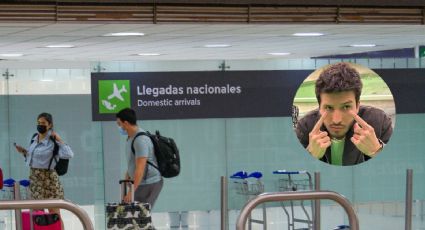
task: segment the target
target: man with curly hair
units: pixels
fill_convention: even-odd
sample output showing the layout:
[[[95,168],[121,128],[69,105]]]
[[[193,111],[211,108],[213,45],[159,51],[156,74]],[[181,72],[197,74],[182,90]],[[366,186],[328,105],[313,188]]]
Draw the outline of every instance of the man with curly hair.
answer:
[[[325,162],[334,165],[353,165],[364,162],[378,154],[389,140],[392,133],[391,119],[383,110],[369,106],[364,106],[360,105],[360,97],[362,89],[362,84],[359,73],[347,63],[336,63],[326,68],[320,75],[315,85],[315,91],[319,106],[319,108],[312,111],[299,120],[296,129],[297,136],[302,144],[312,156]]]

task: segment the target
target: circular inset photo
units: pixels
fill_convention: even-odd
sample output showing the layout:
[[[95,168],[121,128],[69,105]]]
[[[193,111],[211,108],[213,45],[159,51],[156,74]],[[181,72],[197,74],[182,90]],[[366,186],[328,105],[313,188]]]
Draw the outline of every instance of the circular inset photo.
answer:
[[[380,155],[389,141],[395,124],[395,105],[393,97],[389,88],[382,78],[369,68],[353,63],[340,62],[319,68],[307,77],[298,89],[293,102],[292,114],[294,129],[300,142],[312,157],[332,165],[345,166],[356,165],[372,159]]]

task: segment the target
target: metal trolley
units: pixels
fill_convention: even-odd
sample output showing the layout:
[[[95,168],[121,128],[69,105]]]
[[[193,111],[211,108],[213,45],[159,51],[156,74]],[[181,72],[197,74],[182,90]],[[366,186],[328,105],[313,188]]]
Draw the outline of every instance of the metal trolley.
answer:
[[[310,208],[306,207],[304,201],[296,201],[291,200],[286,202],[281,202],[281,205],[287,217],[288,223],[288,230],[309,230],[313,229],[313,200],[309,201],[310,203]],[[312,191],[313,187],[312,178],[309,172],[305,171],[297,171],[277,170],[272,173],[279,176],[277,184],[279,191]],[[295,206],[299,203],[302,211],[300,216],[298,217],[295,216],[294,206]],[[303,225],[303,228],[298,226]],[[310,212],[306,210],[309,209]]]
[[[30,182],[29,180],[23,179],[16,182],[12,177],[3,181],[5,187],[1,191],[0,200],[6,201],[29,200],[31,199],[31,196],[29,188]],[[22,209],[15,209],[15,221],[16,229],[22,229]],[[0,229],[5,229],[5,221],[0,220]],[[34,229],[33,228],[32,218],[29,218],[30,224],[30,229]],[[29,213],[31,216],[32,211],[30,208]],[[8,214],[7,218],[11,218]]]
[[[233,186],[236,191],[236,193],[245,196],[246,200],[247,201],[260,194],[264,192],[264,185],[261,179],[263,174],[260,172],[253,172],[249,174],[245,171],[240,171],[230,176],[233,182]],[[251,215],[249,215],[248,220],[248,229],[251,230],[252,228],[252,223],[260,224],[263,225],[263,230],[267,230],[267,223],[266,206],[264,203],[262,206],[262,220],[252,219]]]

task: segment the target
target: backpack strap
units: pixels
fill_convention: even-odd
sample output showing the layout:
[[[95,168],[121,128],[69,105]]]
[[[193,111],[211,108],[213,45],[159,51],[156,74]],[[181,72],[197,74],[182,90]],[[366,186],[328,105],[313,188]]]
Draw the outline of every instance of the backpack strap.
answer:
[[[39,133],[34,133],[32,136],[31,141],[30,139],[30,143],[31,145],[34,141],[34,136],[35,138],[38,134]]]
[[[39,133],[34,133],[31,138],[30,141],[30,146],[34,141],[34,136],[35,138],[38,134]],[[24,155],[25,161],[27,161],[27,155]],[[31,158],[32,160],[32,155]]]
[[[137,137],[144,135],[148,136],[147,135],[147,133],[143,132],[138,132],[133,139],[131,145],[131,150],[134,156],[135,154],[135,152],[134,143]]]
[[[132,141],[131,146],[131,150],[133,154],[134,155],[135,155],[135,151],[134,144],[136,138],[143,135],[148,136],[150,139],[149,134],[150,133],[142,132],[138,132],[135,136],[133,140]],[[147,160],[147,163],[159,171],[159,168],[151,162]]]
[[[59,150],[59,146],[56,141],[56,139],[52,136],[50,136],[50,140],[53,141],[54,144],[53,153],[49,163],[48,169],[49,169],[50,171],[53,160],[54,159],[57,164],[58,160],[57,161],[56,157],[58,154]]]

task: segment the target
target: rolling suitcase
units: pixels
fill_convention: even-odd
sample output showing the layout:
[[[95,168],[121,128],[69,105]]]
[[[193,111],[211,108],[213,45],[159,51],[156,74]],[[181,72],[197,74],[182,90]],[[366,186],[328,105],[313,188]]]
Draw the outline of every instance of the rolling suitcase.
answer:
[[[134,202],[134,191],[133,181],[129,180],[122,180],[119,182],[121,186],[121,202],[118,204],[114,203],[110,203],[106,205],[107,226],[107,230],[130,230],[134,229],[143,230],[153,230],[154,228],[152,224],[150,211],[151,207],[149,203],[142,203]],[[129,203],[124,203],[124,197],[127,193],[128,189],[133,195],[132,200],[133,202]]]
[[[47,213],[43,211],[39,210],[36,211],[31,210],[27,211],[21,211],[22,230],[61,230],[60,215],[53,213]],[[31,195],[29,190],[30,180],[20,180],[16,188],[19,192],[19,199],[23,199],[26,200],[31,199]]]
[[[60,218],[58,214],[51,213],[46,213],[43,211],[32,211],[34,212],[26,211],[22,211],[22,230],[61,230],[61,227]],[[31,222],[32,221],[33,226],[31,229]],[[32,220],[30,220],[30,216],[32,216]]]

